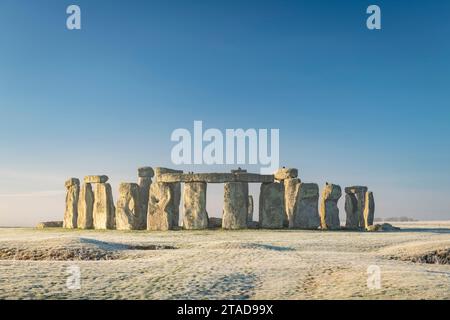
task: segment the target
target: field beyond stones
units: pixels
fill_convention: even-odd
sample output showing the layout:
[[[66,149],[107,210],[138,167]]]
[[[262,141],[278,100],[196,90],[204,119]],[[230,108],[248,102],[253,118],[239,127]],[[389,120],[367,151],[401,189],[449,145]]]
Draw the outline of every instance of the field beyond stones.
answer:
[[[132,232],[111,231],[19,228],[0,228],[0,299],[287,299],[450,299],[450,221],[438,222],[422,222],[392,223],[403,229],[391,232],[307,231],[301,230],[253,230],[233,231],[211,230],[202,231]],[[367,267],[377,265],[381,271],[381,288],[369,289],[367,285]],[[66,283],[72,266],[78,266],[81,273],[80,289],[69,289]]]

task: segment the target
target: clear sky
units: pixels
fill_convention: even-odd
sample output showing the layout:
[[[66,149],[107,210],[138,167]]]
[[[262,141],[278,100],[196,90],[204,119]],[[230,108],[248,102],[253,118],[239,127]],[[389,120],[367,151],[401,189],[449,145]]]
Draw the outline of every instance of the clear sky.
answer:
[[[193,171],[227,171],[232,167],[174,166],[170,158],[170,133],[177,128],[192,129],[194,120],[202,120],[205,128],[280,128],[280,165],[298,167],[302,181],[323,184],[327,181],[342,185],[364,184],[373,190],[376,202],[376,216],[386,217],[403,215],[423,219],[450,219],[450,5],[449,1],[253,1],[247,0],[123,1],[46,0],[34,1],[0,0],[0,225],[33,225],[42,220],[62,220],[64,205],[64,179],[73,176],[81,178],[88,174],[108,174],[115,191],[119,182],[136,180],[136,168],[143,165],[173,167]],[[82,30],[69,31],[66,27],[66,7],[74,3],[81,7]],[[380,5],[383,29],[371,31],[366,28],[366,7],[371,4]],[[220,216],[222,185],[210,187],[208,209],[212,216]],[[251,191],[257,196],[257,185]]]

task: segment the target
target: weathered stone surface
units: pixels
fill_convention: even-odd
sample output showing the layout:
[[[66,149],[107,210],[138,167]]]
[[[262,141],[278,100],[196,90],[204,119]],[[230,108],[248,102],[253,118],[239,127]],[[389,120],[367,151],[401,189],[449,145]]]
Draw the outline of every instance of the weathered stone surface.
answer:
[[[119,187],[119,194],[117,202],[116,211],[116,228],[119,230],[141,230],[145,228],[146,224],[146,214],[142,210],[142,206],[140,200],[140,189],[138,184],[134,183],[121,183]]]
[[[350,194],[350,193],[354,194],[362,192],[367,192],[368,188],[365,186],[350,186],[345,188],[345,192],[346,194]]]
[[[280,168],[275,172],[274,177],[277,180],[281,181],[286,179],[297,178],[298,176],[298,169],[294,168],[286,168],[282,167],[284,168]]]
[[[301,182],[299,178],[293,178],[289,179],[285,179],[283,182],[285,191],[285,196],[284,194],[285,199],[284,204],[285,202],[285,221],[284,226],[288,226],[290,228],[294,228],[294,215],[297,211],[298,203],[299,190]]]
[[[163,231],[173,229],[174,213],[175,208],[174,207],[174,190],[172,185],[168,183],[159,182],[155,182],[151,184],[150,190],[147,219],[147,230],[158,230]]]
[[[203,182],[195,182],[191,183],[184,183],[184,210],[183,225],[184,229],[204,229],[208,228],[208,215],[206,209],[206,196],[207,184]]]
[[[289,221],[289,228],[312,229],[317,229],[320,225],[320,218],[318,208],[319,189],[317,184],[313,183],[302,183],[299,179],[293,178],[284,180],[286,213]]]
[[[160,180],[162,175],[165,174],[182,174],[183,172],[182,170],[178,170],[167,168],[161,167],[157,167],[155,168],[154,169],[155,177],[155,181],[158,182],[178,182],[176,181],[162,181]]]
[[[150,177],[139,177],[138,179],[138,183],[140,191],[139,199],[141,204],[141,212],[145,215],[146,215],[148,211],[148,207],[149,197],[150,187],[152,183],[152,178]],[[146,224],[147,222],[145,218],[145,223],[144,229],[146,228]]]
[[[80,184],[80,180],[77,178],[69,178],[69,179],[65,181],[65,187],[68,188],[74,185],[78,185]]]
[[[267,183],[261,184],[260,192],[259,205],[259,226],[262,228],[275,229],[279,229],[283,228],[283,224],[285,220],[284,197],[284,187],[282,183]]]
[[[41,222],[37,224],[36,228],[40,229],[47,228],[59,228],[63,227],[63,221],[48,221],[46,222]]]
[[[222,229],[241,229],[247,227],[248,198],[248,184],[240,182],[229,182],[224,184],[224,204],[222,224]]]
[[[355,230],[359,228],[359,217],[357,211],[357,199],[354,193],[347,193],[345,197],[345,201],[346,221],[346,226],[345,224],[346,229]]]
[[[246,173],[248,171],[245,169],[238,168],[238,169],[231,170],[231,173],[234,174]]]
[[[340,229],[339,209],[337,203],[342,194],[341,187],[338,185],[326,183],[322,193],[321,205],[320,206],[321,228],[333,230]]]
[[[369,225],[366,229],[367,231],[372,232],[380,232],[393,231],[397,231],[401,229],[398,227],[396,227],[388,223],[385,223],[381,224]]]
[[[80,192],[79,180],[75,178],[72,178],[65,182],[66,188],[65,213],[64,212],[63,227],[66,228],[77,228],[78,208],[79,190]],[[66,182],[70,181],[70,183]]]
[[[374,201],[373,194],[372,192],[367,192],[365,195],[365,200],[364,217],[365,227],[366,229],[370,226],[373,225],[374,219],[375,205]]]
[[[154,175],[154,171],[152,167],[142,167],[138,168],[138,177],[143,177],[152,178]]]
[[[107,182],[109,178],[105,175],[92,175],[84,177],[84,183],[105,183]]]
[[[254,196],[250,195],[248,197],[248,205],[247,218],[247,222],[249,222],[253,221],[254,203],[253,197]]]
[[[111,185],[108,183],[97,183],[95,187],[94,196],[93,222],[95,229],[115,229],[115,209],[112,192]]]
[[[234,173],[165,173],[158,176],[157,181],[169,183],[180,182],[196,182],[219,183],[236,182],[259,183],[269,183],[274,181],[274,175],[263,175],[252,173],[247,173],[246,172],[233,174]]]
[[[171,186],[173,190],[174,202],[173,221],[172,223],[174,228],[179,226],[179,214],[181,198],[181,183],[171,183]]]
[[[357,204],[357,212],[359,223],[359,227],[361,228],[365,228],[364,210],[365,206],[365,202],[366,194],[368,192],[361,191],[357,193],[356,192]]]
[[[92,189],[92,185],[89,183],[84,183],[81,187],[78,203],[78,212],[77,227],[81,229],[89,229],[93,228],[93,214],[94,198],[94,194]]]
[[[208,222],[208,228],[214,229],[217,228],[221,228],[222,226],[222,218],[213,217],[209,217]]]

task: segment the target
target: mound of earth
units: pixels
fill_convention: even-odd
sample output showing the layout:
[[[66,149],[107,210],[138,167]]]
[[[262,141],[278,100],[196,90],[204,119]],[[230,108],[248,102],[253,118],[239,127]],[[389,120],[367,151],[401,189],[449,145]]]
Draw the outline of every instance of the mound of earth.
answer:
[[[175,247],[169,245],[153,244],[130,244],[106,242],[88,238],[65,238],[61,239],[48,239],[44,241],[33,241],[11,242],[11,241],[0,243],[0,260],[20,260],[43,261],[91,261],[108,260],[123,259],[127,250],[154,250],[175,249]]]

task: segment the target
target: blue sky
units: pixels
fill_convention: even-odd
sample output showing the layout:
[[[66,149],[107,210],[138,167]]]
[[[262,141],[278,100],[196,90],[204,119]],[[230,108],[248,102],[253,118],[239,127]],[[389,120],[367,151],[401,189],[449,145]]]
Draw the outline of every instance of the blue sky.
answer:
[[[450,219],[450,89],[450,3],[446,1],[85,1],[23,1],[1,0],[0,9],[0,225],[31,225],[41,220],[62,218],[64,203],[64,179],[71,176],[81,177],[88,174],[108,174],[115,189],[120,181],[136,181],[136,168],[143,165],[176,167],[170,162],[170,133],[177,128],[192,129],[194,120],[202,120],[205,128],[280,128],[280,165],[298,167],[302,180],[322,184],[328,181],[342,185],[365,184],[375,193],[377,216],[409,216],[424,219]],[[80,5],[82,13],[82,31],[66,30],[66,7],[71,4]],[[366,28],[366,7],[371,4],[380,5],[382,14],[382,30],[371,31]],[[211,186],[209,209],[212,216],[220,215],[222,186]],[[228,171],[231,167],[184,166],[189,171]]]

